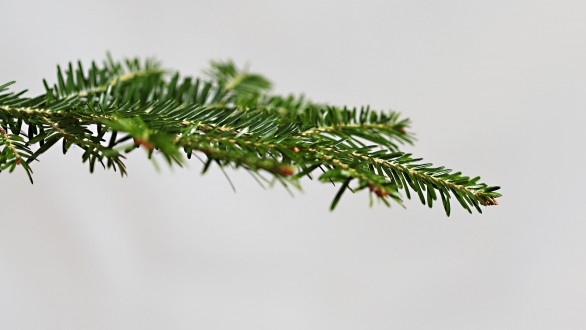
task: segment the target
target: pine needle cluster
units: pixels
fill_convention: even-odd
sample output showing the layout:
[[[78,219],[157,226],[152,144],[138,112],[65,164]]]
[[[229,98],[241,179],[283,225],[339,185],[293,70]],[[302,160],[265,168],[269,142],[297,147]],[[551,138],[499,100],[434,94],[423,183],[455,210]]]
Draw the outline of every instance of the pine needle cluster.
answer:
[[[27,97],[24,92],[10,92],[11,82],[0,86],[0,171],[23,168],[32,182],[32,165],[49,149],[60,145],[64,154],[74,146],[83,150],[82,161],[88,164],[91,173],[97,165],[126,174],[125,155],[139,148],[144,149],[149,158],[159,154],[171,165],[182,165],[194,156],[202,161],[204,174],[211,166],[245,168],[260,182],[280,182],[287,186],[299,187],[299,178],[308,177],[340,186],[331,204],[334,209],[344,192],[368,191],[370,195],[388,205],[395,203],[402,205],[403,196],[415,196],[430,207],[439,200],[449,217],[452,198],[466,210],[482,212],[481,206],[497,205],[498,188],[481,183],[479,177],[469,177],[441,166],[435,166],[400,150],[401,145],[413,144],[414,138],[409,129],[410,121],[394,111],[375,111],[368,107],[349,107],[315,103],[300,96],[271,94],[271,83],[263,76],[238,68],[231,62],[213,62],[203,78],[195,78],[164,70],[156,60],[130,59],[118,62],[108,56],[101,66],[93,62],[86,70],[80,62],[57,68],[57,79],[53,85],[44,80],[45,93],[35,97]]]

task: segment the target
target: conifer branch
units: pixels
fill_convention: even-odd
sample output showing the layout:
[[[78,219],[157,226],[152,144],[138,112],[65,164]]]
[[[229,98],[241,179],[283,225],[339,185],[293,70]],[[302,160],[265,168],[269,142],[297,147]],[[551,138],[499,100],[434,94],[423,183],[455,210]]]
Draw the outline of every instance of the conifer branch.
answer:
[[[63,154],[75,145],[83,150],[82,161],[88,163],[92,173],[97,163],[125,174],[124,154],[143,148],[149,157],[159,154],[171,165],[182,165],[196,153],[205,154],[204,173],[211,165],[241,167],[255,175],[262,170],[283,183],[298,186],[298,180],[305,176],[312,178],[318,170],[320,181],[342,184],[330,207],[335,208],[346,189],[354,192],[365,190],[389,206],[389,200],[402,205],[403,194],[409,199],[414,192],[422,203],[432,207],[434,201],[441,199],[445,212],[450,215],[452,196],[465,210],[482,212],[481,206],[497,205],[498,188],[479,182],[479,177],[471,178],[442,167],[435,167],[401,151],[401,145],[413,144],[414,138],[409,129],[410,121],[396,112],[376,112],[367,107],[340,107],[310,102],[303,97],[274,95],[270,93],[271,82],[260,75],[238,69],[232,62],[212,63],[205,79],[181,76],[163,69],[155,60],[140,61],[136,59],[116,63],[109,55],[101,67],[93,62],[87,72],[79,61],[75,68],[70,63],[65,71],[58,67],[56,83],[51,86],[44,80],[45,93],[35,97],[25,97],[23,93],[9,92],[10,83],[0,86],[0,171],[7,169],[11,172],[20,165],[32,181],[31,164],[61,140]]]

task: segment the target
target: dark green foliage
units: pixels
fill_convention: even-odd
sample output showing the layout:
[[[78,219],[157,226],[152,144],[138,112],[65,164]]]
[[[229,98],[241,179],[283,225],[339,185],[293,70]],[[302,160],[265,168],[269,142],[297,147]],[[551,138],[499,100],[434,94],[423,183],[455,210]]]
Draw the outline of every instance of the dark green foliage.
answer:
[[[0,170],[12,171],[20,165],[32,179],[30,166],[48,149],[60,145],[65,154],[73,145],[83,150],[82,159],[93,171],[96,164],[126,174],[123,155],[140,147],[146,150],[149,158],[158,153],[170,164],[181,165],[194,155],[205,154],[204,173],[211,165],[243,167],[255,176],[265,171],[283,183],[297,185],[299,178],[319,173],[319,181],[341,184],[331,206],[335,207],[346,190],[354,192],[365,189],[389,206],[389,200],[402,204],[402,192],[409,198],[414,195],[430,207],[439,199],[449,216],[452,196],[468,211],[475,209],[481,212],[480,206],[495,205],[499,189],[479,182],[479,177],[471,178],[442,167],[435,167],[399,150],[402,144],[413,144],[413,136],[407,131],[410,122],[395,112],[377,112],[367,107],[340,107],[310,102],[301,97],[270,95],[270,82],[262,76],[238,69],[232,62],[212,63],[207,79],[185,77],[161,69],[157,62],[150,60],[143,62],[135,59],[117,63],[109,57],[100,67],[93,62],[87,71],[81,63],[69,64],[64,71],[59,66],[56,82],[53,86],[44,81],[46,92],[36,97],[25,97],[24,92],[15,93],[8,90],[11,83],[0,86]]]

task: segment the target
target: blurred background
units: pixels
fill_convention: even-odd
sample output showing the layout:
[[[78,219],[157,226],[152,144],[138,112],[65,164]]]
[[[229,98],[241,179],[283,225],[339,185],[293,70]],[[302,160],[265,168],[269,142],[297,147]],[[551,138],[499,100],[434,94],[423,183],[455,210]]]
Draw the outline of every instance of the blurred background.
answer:
[[[244,171],[227,171],[237,188],[236,194],[217,167],[203,177],[197,160],[187,168],[156,170],[139,149],[128,160],[129,177],[121,179],[117,173],[99,170],[91,176],[86,164],[81,164],[81,152],[48,152],[34,168],[34,186],[21,171],[0,174],[0,329],[585,329],[586,325],[586,211],[583,200],[586,85],[586,3],[577,0],[415,1],[94,1],[2,1],[0,16],[3,46],[0,55],[0,82],[18,80],[15,89],[29,89],[32,95],[42,91],[42,77],[54,82],[55,66],[71,60],[102,60],[108,50],[118,59],[128,56],[156,56],[168,68],[198,76],[211,59],[232,59],[270,77],[279,93],[304,93],[315,101],[398,110],[411,119],[419,142],[409,150],[431,162],[482,177],[486,183],[503,186],[499,207],[486,208],[483,215],[470,215],[457,207],[448,219],[440,206],[430,210],[413,199],[406,208],[368,207],[368,194],[345,195],[335,213],[327,210],[337,188],[305,179],[303,192],[291,197],[280,185],[265,191]]]

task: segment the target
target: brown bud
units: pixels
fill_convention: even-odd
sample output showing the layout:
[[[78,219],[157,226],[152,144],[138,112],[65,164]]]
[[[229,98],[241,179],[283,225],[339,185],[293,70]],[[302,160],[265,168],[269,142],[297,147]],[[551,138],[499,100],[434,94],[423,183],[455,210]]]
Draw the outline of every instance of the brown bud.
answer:
[[[296,153],[300,152],[300,149],[298,147],[294,146],[292,149],[292,151]]]
[[[486,202],[487,206],[499,205],[498,204],[498,203],[496,199],[492,198],[487,198],[487,204]]]
[[[383,188],[379,186],[375,186],[372,184],[367,185],[369,186],[370,191],[375,193],[377,196],[381,197],[385,197],[389,196],[389,192],[387,191]]]
[[[491,206],[498,205],[498,203],[496,199],[488,196],[479,196],[479,198],[484,205],[487,206]]]
[[[147,140],[140,138],[134,138],[134,143],[138,146],[142,146],[148,150],[149,151],[153,151],[154,148],[152,144]]]
[[[278,173],[284,176],[291,176],[295,174],[294,169],[288,166],[282,166],[278,168]]]

